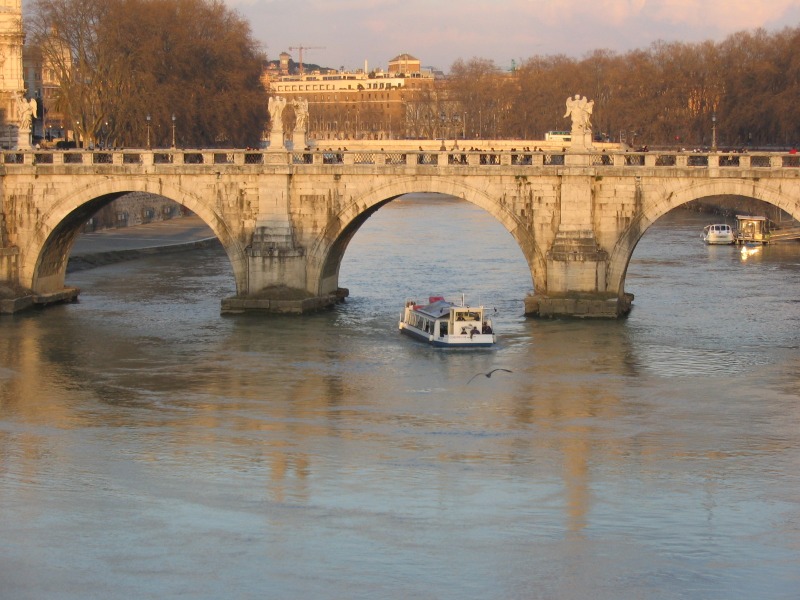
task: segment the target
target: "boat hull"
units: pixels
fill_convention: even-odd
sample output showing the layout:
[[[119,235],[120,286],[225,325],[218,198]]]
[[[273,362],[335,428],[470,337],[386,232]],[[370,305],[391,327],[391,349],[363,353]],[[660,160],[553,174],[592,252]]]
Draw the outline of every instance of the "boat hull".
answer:
[[[407,324],[407,323],[400,322],[399,326],[400,332],[413,338],[427,343],[432,346],[440,348],[484,348],[493,346],[496,340],[495,334],[476,334],[470,338],[469,336],[448,336],[448,335],[437,337]]]

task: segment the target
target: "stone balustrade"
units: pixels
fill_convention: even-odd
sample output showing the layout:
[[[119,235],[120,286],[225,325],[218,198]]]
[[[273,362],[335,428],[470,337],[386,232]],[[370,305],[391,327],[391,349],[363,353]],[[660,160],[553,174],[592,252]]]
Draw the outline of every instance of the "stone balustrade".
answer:
[[[281,151],[231,149],[167,149],[147,150],[127,149],[123,150],[33,150],[27,151],[7,150],[0,152],[0,163],[9,168],[25,165],[47,166],[52,165],[117,166],[121,165],[172,166],[205,165],[209,166],[228,165],[252,166],[265,165],[290,165],[300,168],[304,165],[372,165],[386,167],[409,166],[462,167],[542,167],[572,165],[605,168],[672,168],[676,167],[778,169],[800,167],[800,155],[780,152],[726,153],[718,152],[710,153],[669,151],[627,152],[615,151],[611,152],[515,151],[488,151],[450,150],[444,151],[394,150],[388,151],[331,149],[327,150]]]

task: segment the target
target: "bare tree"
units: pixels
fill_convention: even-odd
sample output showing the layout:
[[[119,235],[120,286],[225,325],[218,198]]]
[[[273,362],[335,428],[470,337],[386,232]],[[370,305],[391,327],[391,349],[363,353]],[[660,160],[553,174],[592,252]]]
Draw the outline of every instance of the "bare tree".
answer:
[[[179,143],[184,146],[235,145],[256,145],[267,119],[266,94],[260,80],[265,57],[252,37],[249,25],[220,0],[34,0],[27,20],[33,43],[41,47],[43,55],[56,69],[60,86],[59,109],[70,118],[72,125],[88,143],[95,141],[101,133],[120,144],[143,144],[149,132],[152,145],[170,145],[174,114]]]

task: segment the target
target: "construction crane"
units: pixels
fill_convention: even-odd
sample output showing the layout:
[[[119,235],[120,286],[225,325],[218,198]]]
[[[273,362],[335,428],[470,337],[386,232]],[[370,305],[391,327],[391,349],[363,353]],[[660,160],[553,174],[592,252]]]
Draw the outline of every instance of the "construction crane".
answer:
[[[299,72],[301,76],[304,74],[303,61],[303,51],[313,49],[325,49],[325,47],[316,47],[300,46],[295,47],[288,47],[289,51],[299,50]]]

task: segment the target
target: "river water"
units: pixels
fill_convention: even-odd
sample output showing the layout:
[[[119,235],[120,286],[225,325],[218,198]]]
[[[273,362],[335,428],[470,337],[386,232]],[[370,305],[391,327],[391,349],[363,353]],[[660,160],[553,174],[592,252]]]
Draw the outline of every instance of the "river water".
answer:
[[[245,598],[391,598],[796,599],[800,592],[800,244],[774,245],[744,259],[735,247],[704,247],[699,234],[710,218],[680,211],[663,217],[641,240],[629,268],[626,289],[637,296],[630,317],[616,322],[524,319],[522,300],[532,287],[528,269],[511,236],[479,208],[444,197],[413,197],[391,203],[376,213],[354,237],[341,268],[340,283],[352,296],[332,312],[305,317],[219,316],[219,300],[234,292],[232,272],[222,251],[214,248],[123,263],[71,274],[67,281],[84,289],[79,303],[2,318],[0,326],[0,597],[12,599]],[[451,351],[431,349],[396,332],[403,300],[435,293],[457,298],[494,307],[499,343],[493,350]],[[471,381],[471,376],[499,367],[511,370]]]

